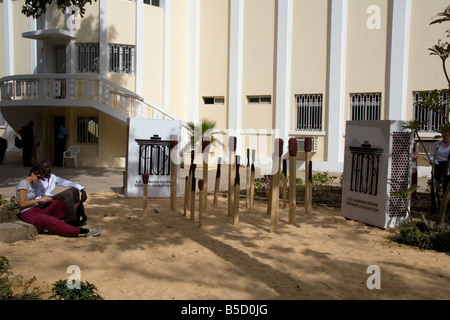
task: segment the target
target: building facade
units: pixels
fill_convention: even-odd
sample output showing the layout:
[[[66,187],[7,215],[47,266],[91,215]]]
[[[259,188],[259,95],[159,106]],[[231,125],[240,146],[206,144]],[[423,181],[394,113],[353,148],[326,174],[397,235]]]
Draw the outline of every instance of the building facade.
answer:
[[[448,2],[443,0],[148,0],[100,0],[87,5],[84,17],[77,16],[77,7],[62,13],[51,4],[44,17],[37,19],[27,18],[21,12],[22,1],[5,0],[0,2],[3,21],[0,25],[0,63],[1,111],[8,125],[15,131],[33,119],[43,142],[38,152],[40,158],[52,157],[54,152],[53,141],[57,124],[63,122],[68,130],[68,144],[79,144],[82,150],[79,155],[79,166],[125,166],[128,117],[170,118],[197,122],[204,118],[216,121],[217,136],[226,142],[229,135],[238,137],[237,153],[245,156],[246,149],[255,149],[259,159],[271,158],[274,137],[283,138],[286,146],[289,138],[314,137],[313,161],[315,170],[338,172],[343,169],[346,120],[391,120],[432,119],[430,115],[421,115],[413,103],[419,99],[418,92],[447,87],[439,58],[430,55],[428,49],[445,37],[446,24],[429,25],[433,17],[446,9]],[[430,126],[424,129],[423,137],[433,140],[436,134],[436,124],[430,120]]]

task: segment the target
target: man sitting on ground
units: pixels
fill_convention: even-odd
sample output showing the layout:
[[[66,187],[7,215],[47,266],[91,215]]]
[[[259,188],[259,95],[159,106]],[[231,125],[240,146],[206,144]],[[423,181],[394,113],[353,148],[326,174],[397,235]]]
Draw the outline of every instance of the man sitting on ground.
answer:
[[[36,197],[50,196],[56,199],[64,200],[66,204],[66,210],[65,221],[70,224],[77,226],[82,226],[86,224],[87,217],[84,212],[84,208],[83,203],[87,200],[87,195],[84,187],[75,182],[61,178],[51,173],[52,169],[52,164],[50,160],[42,160],[41,165],[45,171],[45,178],[36,184]],[[55,195],[52,194],[57,186],[71,187]],[[81,200],[80,197],[80,191],[81,193]]]

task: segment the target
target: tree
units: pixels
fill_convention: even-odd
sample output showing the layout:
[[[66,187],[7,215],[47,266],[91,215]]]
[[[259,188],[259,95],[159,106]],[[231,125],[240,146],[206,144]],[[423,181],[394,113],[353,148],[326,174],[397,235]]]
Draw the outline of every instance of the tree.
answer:
[[[213,136],[216,123],[215,121],[203,118],[200,123],[195,123],[192,121],[188,122],[187,124],[190,135],[190,143],[185,146],[184,149],[185,152],[194,149],[200,150],[198,149],[202,147],[202,142],[204,138],[209,138],[211,146],[223,146],[223,143],[219,140],[218,140]]]
[[[92,4],[92,2],[98,0],[36,0],[25,0],[25,4],[22,7],[22,13],[28,17],[38,18],[46,12],[47,6],[53,2],[55,2],[60,10],[65,13],[66,9],[72,6],[75,6],[79,8],[79,13],[82,18],[85,12],[85,6],[87,3]]]
[[[428,94],[423,92],[420,95],[422,101],[415,103],[421,108],[425,108],[434,112],[442,116],[445,121],[439,128],[438,130],[441,134],[450,133],[450,123],[449,116],[450,108],[445,108],[445,105],[449,105],[450,101],[450,79],[447,71],[446,62],[450,54],[450,44],[446,41],[438,40],[438,43],[432,47],[427,49],[431,52],[430,55],[435,55],[440,58],[444,75],[447,82],[447,88],[439,90],[436,89]],[[450,198],[450,183],[444,193],[443,200],[440,206],[437,222],[438,225],[443,225],[445,220],[445,216]],[[429,24],[431,25],[439,23],[450,22],[450,5],[442,12],[437,14],[434,20]],[[422,145],[423,147],[423,142],[419,136],[419,132],[421,125],[418,120],[414,120],[405,127],[412,129]],[[436,191],[436,186],[433,178],[431,187]],[[450,29],[446,30],[447,37],[450,37]],[[434,169],[434,160],[432,165]]]

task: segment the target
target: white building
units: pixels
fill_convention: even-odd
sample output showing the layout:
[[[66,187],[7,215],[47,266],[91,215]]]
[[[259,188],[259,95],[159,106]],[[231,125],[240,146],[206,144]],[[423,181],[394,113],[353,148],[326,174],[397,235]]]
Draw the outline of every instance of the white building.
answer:
[[[247,148],[256,149],[259,158],[270,157],[273,137],[281,137],[287,145],[289,137],[314,137],[314,170],[342,171],[346,120],[409,120],[415,118],[425,119],[414,107],[417,92],[443,88],[447,86],[439,58],[430,55],[427,49],[445,37],[446,25],[429,25],[433,17],[447,7],[449,1],[437,0],[174,0],[145,1],[99,0],[87,5],[84,17],[59,12],[52,4],[45,15],[36,21],[21,14],[22,1],[3,0],[0,4],[3,19],[0,25],[0,79],[1,95],[0,108],[7,122],[15,131],[33,119],[43,142],[37,158],[51,158],[54,152],[53,141],[56,122],[64,121],[69,132],[69,144],[79,144],[82,150],[79,156],[79,166],[124,166],[126,154],[126,118],[131,117],[163,117],[196,122],[203,118],[217,121],[216,129],[223,130],[222,139],[227,142],[227,134],[238,136],[238,153],[244,156]],[[431,121],[423,136],[433,139],[438,124]]]

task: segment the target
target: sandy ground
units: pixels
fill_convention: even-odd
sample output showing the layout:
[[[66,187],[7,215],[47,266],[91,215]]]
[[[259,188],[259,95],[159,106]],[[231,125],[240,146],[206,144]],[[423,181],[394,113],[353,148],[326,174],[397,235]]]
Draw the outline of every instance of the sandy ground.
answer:
[[[228,198],[219,197],[219,203],[213,207],[212,195],[208,195],[208,207],[203,213],[202,224],[199,228],[198,195],[194,220],[190,220],[190,210],[184,216],[184,184],[181,183],[176,213],[170,209],[170,198],[150,198],[148,202],[148,216],[144,220],[142,198],[125,198],[118,196],[123,182],[122,169],[54,168],[57,175],[83,183],[88,191],[88,199],[85,204],[89,227],[103,226],[104,230],[99,237],[68,238],[41,233],[36,239],[0,244],[0,255],[7,255],[14,274],[20,274],[26,280],[36,276],[36,284],[44,293],[43,298],[49,297],[54,282],[67,279],[72,273],[67,273],[67,268],[74,265],[80,268],[81,281],[93,283],[102,297],[109,300],[182,300],[186,301],[215,300],[335,300],[450,299],[450,252],[439,252],[402,245],[393,240],[394,230],[385,230],[343,218],[339,208],[314,206],[311,216],[306,215],[302,204],[297,204],[295,225],[288,224],[288,209],[278,208],[277,233],[270,232],[270,217],[267,213],[267,201],[256,200],[254,210],[249,212],[244,198],[240,198],[239,223],[233,226],[232,217],[228,216]],[[14,195],[17,182],[27,174],[26,170],[10,154],[8,163],[0,167],[0,193],[7,197]],[[368,289],[376,283],[371,265],[379,266],[379,288]],[[183,182],[186,168],[180,176]],[[225,178],[220,181],[226,184]]]
[[[72,265],[79,266],[82,280],[93,283],[105,299],[198,300],[218,299],[249,300],[372,299],[450,299],[450,257],[448,253],[422,250],[393,242],[393,230],[383,230],[341,217],[339,208],[314,206],[312,216],[305,216],[303,205],[297,205],[297,224],[288,224],[288,210],[280,207],[276,233],[270,231],[270,217],[267,213],[267,201],[256,201],[254,211],[248,212],[244,198],[240,198],[239,225],[233,225],[227,210],[227,198],[220,197],[218,205],[212,206],[212,195],[208,199],[208,208],[203,213],[201,228],[197,210],[194,221],[190,219],[190,211],[184,216],[183,197],[178,198],[178,212],[170,210],[169,198],[149,199],[148,218],[143,219],[142,198],[121,198],[112,192],[90,194],[86,206],[89,226],[103,226],[102,236],[89,238],[66,238],[54,235],[42,234],[33,240],[20,241],[10,244],[0,243],[0,254],[8,256],[14,272],[28,279],[35,276],[40,289],[49,293],[55,281],[68,278],[67,268]],[[379,266],[381,289],[369,289],[367,283],[376,284],[372,273],[367,271],[370,265]],[[115,217],[104,217],[111,212]]]

